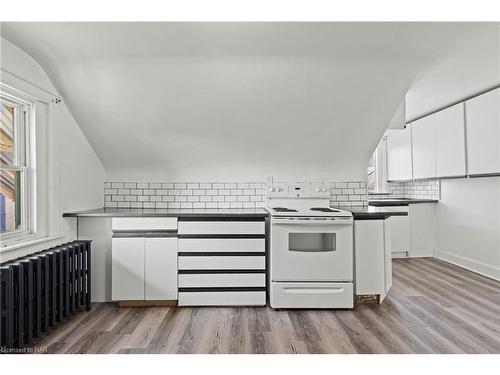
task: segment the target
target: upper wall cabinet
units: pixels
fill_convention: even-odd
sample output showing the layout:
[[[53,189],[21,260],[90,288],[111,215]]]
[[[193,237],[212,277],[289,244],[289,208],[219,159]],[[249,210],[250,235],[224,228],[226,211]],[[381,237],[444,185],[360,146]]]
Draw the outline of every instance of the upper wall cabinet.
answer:
[[[401,130],[391,130],[387,132],[387,179],[390,181],[404,181],[412,179],[411,139],[411,130],[409,126]]]
[[[460,103],[430,116],[434,118],[436,150],[436,169],[437,177],[457,177],[466,175],[466,165],[464,117],[464,104]]]
[[[500,173],[500,88],[466,101],[466,122],[467,144],[467,151],[468,173],[472,175],[491,174]]]
[[[415,121],[411,123],[413,162],[413,178],[418,179],[433,178],[437,177],[436,166],[436,150],[434,116],[431,115]]]

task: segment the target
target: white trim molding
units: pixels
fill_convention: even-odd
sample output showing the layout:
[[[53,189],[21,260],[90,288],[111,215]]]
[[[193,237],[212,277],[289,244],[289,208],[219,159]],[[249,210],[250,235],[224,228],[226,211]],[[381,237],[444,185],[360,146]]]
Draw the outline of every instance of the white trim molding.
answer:
[[[443,249],[436,249],[434,254],[435,258],[451,263],[455,265],[477,273],[490,278],[500,281],[500,267],[496,267],[486,263],[467,257],[460,255],[455,254]]]

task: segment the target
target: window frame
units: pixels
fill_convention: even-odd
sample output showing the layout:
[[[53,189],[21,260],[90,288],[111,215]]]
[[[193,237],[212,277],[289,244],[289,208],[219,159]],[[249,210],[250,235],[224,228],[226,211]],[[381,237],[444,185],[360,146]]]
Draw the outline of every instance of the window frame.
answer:
[[[35,137],[35,101],[29,96],[1,85],[0,88],[0,101],[5,104],[14,108],[14,146],[13,165],[0,166],[2,170],[20,171],[20,191],[21,195],[20,199],[21,209],[20,218],[21,224],[19,228],[8,232],[0,233],[0,239],[4,244],[3,246],[27,240],[36,235],[34,218],[36,217],[35,196]]]

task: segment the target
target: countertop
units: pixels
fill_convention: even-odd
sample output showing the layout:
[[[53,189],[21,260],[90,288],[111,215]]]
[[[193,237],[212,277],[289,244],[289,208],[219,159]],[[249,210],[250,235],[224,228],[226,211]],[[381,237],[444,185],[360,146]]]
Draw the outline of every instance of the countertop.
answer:
[[[62,217],[83,217],[90,218],[123,217],[168,217],[191,218],[217,217],[222,219],[231,217],[248,218],[264,218],[268,216],[268,212],[262,208],[238,209],[137,209],[115,208],[100,208],[83,211],[69,212],[64,213]]]
[[[115,208],[99,208],[83,211],[67,212],[63,214],[63,217],[92,218],[132,217],[168,217],[191,218],[201,218],[214,217],[222,219],[227,218],[264,218],[268,216],[268,212],[264,208],[236,209],[137,209]],[[381,219],[385,219],[391,216],[406,216],[407,212],[397,211],[386,211],[382,212],[378,211],[376,207],[362,207],[340,208],[352,212],[353,216],[355,220]]]
[[[406,216],[409,214],[404,211],[378,211],[376,207],[364,206],[360,207],[352,207],[345,210],[349,210],[353,214],[354,220],[375,220],[386,219],[391,216]]]
[[[402,198],[398,198],[394,199],[390,198],[384,199],[373,199],[368,201],[369,206],[407,206],[410,204],[434,203],[438,202],[438,200],[432,199],[422,199]]]

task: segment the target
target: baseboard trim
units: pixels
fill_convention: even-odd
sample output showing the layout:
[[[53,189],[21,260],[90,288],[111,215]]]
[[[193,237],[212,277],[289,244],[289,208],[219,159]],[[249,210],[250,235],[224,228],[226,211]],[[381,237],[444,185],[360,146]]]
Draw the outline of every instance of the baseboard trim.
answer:
[[[450,263],[474,272],[487,277],[491,278],[495,280],[500,281],[500,268],[497,268],[483,262],[478,261],[470,258],[455,254],[445,250],[440,249],[436,249],[434,256],[436,258]]]

